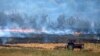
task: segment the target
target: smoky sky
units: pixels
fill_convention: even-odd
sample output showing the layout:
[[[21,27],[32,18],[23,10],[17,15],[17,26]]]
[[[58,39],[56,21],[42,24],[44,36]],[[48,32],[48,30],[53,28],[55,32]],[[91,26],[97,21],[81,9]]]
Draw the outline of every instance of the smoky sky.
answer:
[[[94,27],[99,28],[100,28],[100,22],[99,24],[100,18],[100,0],[0,0],[0,28],[5,28],[9,29],[14,27],[17,28],[24,28],[22,27],[26,28],[37,29],[35,30],[42,31],[52,33],[56,32],[57,33],[72,33],[73,30],[71,29],[76,28],[88,28],[93,30],[91,31],[96,31],[90,27],[96,28]],[[7,32],[1,32],[0,34],[3,36],[7,34],[10,35],[13,33]],[[68,23],[67,23],[69,19],[69,22],[71,17],[71,21],[72,19],[74,20],[70,22]],[[73,24],[73,21],[75,21],[73,18],[78,18]],[[81,24],[78,22],[76,22],[78,21],[81,21],[79,22],[85,21]],[[17,34],[15,33],[14,33],[15,35]]]
[[[0,0],[0,8],[1,6],[0,11],[2,11],[9,14],[10,13],[14,11],[21,13],[25,13],[29,15],[40,14],[40,13],[43,14],[41,13],[48,14],[49,14],[50,18],[51,16],[53,20],[54,18],[59,16],[59,15],[63,13],[67,16],[76,16],[94,19],[99,19],[100,11],[100,0]]]

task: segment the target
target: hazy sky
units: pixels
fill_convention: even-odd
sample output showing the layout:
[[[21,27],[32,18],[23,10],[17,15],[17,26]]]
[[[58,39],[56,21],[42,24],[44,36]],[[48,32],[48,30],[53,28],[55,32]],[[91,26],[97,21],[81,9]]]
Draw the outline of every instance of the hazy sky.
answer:
[[[14,13],[15,14],[19,13],[22,17],[22,15],[26,16],[24,15],[30,16],[39,15],[49,15],[47,16],[51,18],[48,18],[53,21],[54,21],[57,23],[53,23],[55,24],[52,26],[59,25],[60,23],[60,22],[56,22],[56,21],[55,19],[56,19],[61,15],[63,14],[64,15],[67,17],[79,17],[86,20],[87,21],[86,19],[89,19],[91,22],[91,19],[95,20],[99,22],[100,18],[100,0],[0,0],[0,14],[1,12],[7,15],[10,15]],[[38,19],[37,17],[35,21],[38,21],[37,25],[33,22],[29,24],[30,23],[26,23],[25,25],[23,22],[29,22],[27,21],[31,21],[32,20],[28,20],[31,18],[27,18],[25,17],[23,21],[22,21],[18,20],[20,21],[16,23],[16,21],[14,22],[10,22],[11,17],[10,19],[9,17],[9,20],[5,20],[8,18],[6,16],[2,16],[1,14],[0,20],[3,20],[1,21],[0,22],[1,23],[0,27],[2,27],[2,25],[6,25],[4,26],[9,29],[11,27],[15,27],[15,28],[19,27],[20,28],[19,24],[20,26],[20,22],[21,23],[23,23],[24,25],[21,25],[22,26],[31,27],[33,23],[34,24],[37,26],[38,24],[38,28],[41,28],[38,30],[43,30],[45,33],[46,31],[49,32],[44,28],[49,25],[46,22],[44,25],[42,24],[44,21],[42,22],[41,18]],[[7,36],[12,34],[9,32],[2,32],[1,30],[0,35],[1,36]],[[65,29],[64,31],[51,31],[50,29],[50,33],[56,32],[59,33],[63,33],[61,32],[65,33]],[[66,32],[70,33],[68,32],[70,32],[69,29],[66,29]],[[21,18],[16,18],[19,19],[20,19]],[[19,36],[16,34],[15,34],[15,35]],[[7,26],[6,24],[7,22]],[[49,26],[48,28],[50,28]]]
[[[78,16],[83,18],[87,18],[100,19],[100,15],[99,17],[100,13],[100,0],[0,0],[0,8],[1,6],[0,11],[1,11],[7,14],[11,14],[12,12],[19,13],[23,13],[21,14],[25,13],[29,15],[40,14],[47,14],[53,19],[57,17],[61,14],[64,14],[69,17],[70,16]]]

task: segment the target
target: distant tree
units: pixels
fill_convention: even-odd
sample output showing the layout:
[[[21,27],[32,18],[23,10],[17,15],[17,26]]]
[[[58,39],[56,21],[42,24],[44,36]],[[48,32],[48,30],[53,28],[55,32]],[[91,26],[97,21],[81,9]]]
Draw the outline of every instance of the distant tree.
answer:
[[[66,22],[65,17],[65,16],[66,15],[62,14],[57,18],[58,23],[57,27],[60,29],[65,29],[66,25],[64,24],[66,24],[65,20]]]
[[[99,31],[100,27],[100,23],[99,20],[97,21],[95,21],[95,26],[94,26],[96,31]]]
[[[57,30],[58,29],[57,26],[56,22],[50,21],[50,22],[46,24],[48,24],[47,27],[48,29]]]
[[[41,20],[40,24],[45,24],[47,22],[48,16],[49,15],[43,15],[41,16]]]
[[[7,15],[6,15],[2,12],[0,12],[0,26],[2,27],[6,26],[7,22],[8,24],[8,19]]]
[[[66,26],[69,26],[71,28],[75,27],[76,22],[77,22],[76,18],[72,17],[71,17],[67,19],[66,20]]]
[[[78,17],[71,17],[67,19],[66,22],[67,22],[66,25],[73,29],[81,31],[88,30],[90,26],[90,22],[86,20],[84,20]]]
[[[46,22],[47,24],[47,19],[48,15],[43,15],[45,14],[41,15],[37,15],[32,17],[31,18],[29,21],[30,26],[32,26],[32,28],[39,29],[44,26],[45,26]]]
[[[1,37],[0,39],[0,45],[3,43]]]
[[[77,29],[81,29],[79,30],[81,31],[89,30],[90,25],[89,21],[81,19],[78,19],[75,26],[76,26]]]
[[[32,16],[29,20],[29,24],[28,22],[29,26],[30,26],[35,29],[37,28],[37,17],[36,16]]]
[[[9,16],[10,20],[9,18],[9,22],[18,24],[20,27],[24,25],[25,23],[24,24],[25,20],[26,19],[22,18],[22,15],[18,14],[13,14]]]

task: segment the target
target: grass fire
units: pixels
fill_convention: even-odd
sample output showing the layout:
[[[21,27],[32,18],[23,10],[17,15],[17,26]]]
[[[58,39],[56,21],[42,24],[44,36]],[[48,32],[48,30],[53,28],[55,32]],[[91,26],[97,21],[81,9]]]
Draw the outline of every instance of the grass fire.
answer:
[[[100,0],[0,0],[0,56],[100,56]]]

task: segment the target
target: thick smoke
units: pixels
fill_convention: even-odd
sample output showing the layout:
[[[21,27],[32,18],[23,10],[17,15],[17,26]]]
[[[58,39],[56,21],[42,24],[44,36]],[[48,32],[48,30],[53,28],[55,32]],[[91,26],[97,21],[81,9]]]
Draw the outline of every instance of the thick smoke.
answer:
[[[15,36],[25,37],[28,33],[28,35],[33,33],[38,34],[44,33],[49,34],[72,34],[77,31],[84,33],[99,33],[100,31],[98,31],[100,28],[100,24],[99,20],[100,16],[99,17],[100,13],[100,0],[0,0],[0,8],[1,6],[0,11],[0,35],[1,37],[4,36],[12,37]]]

